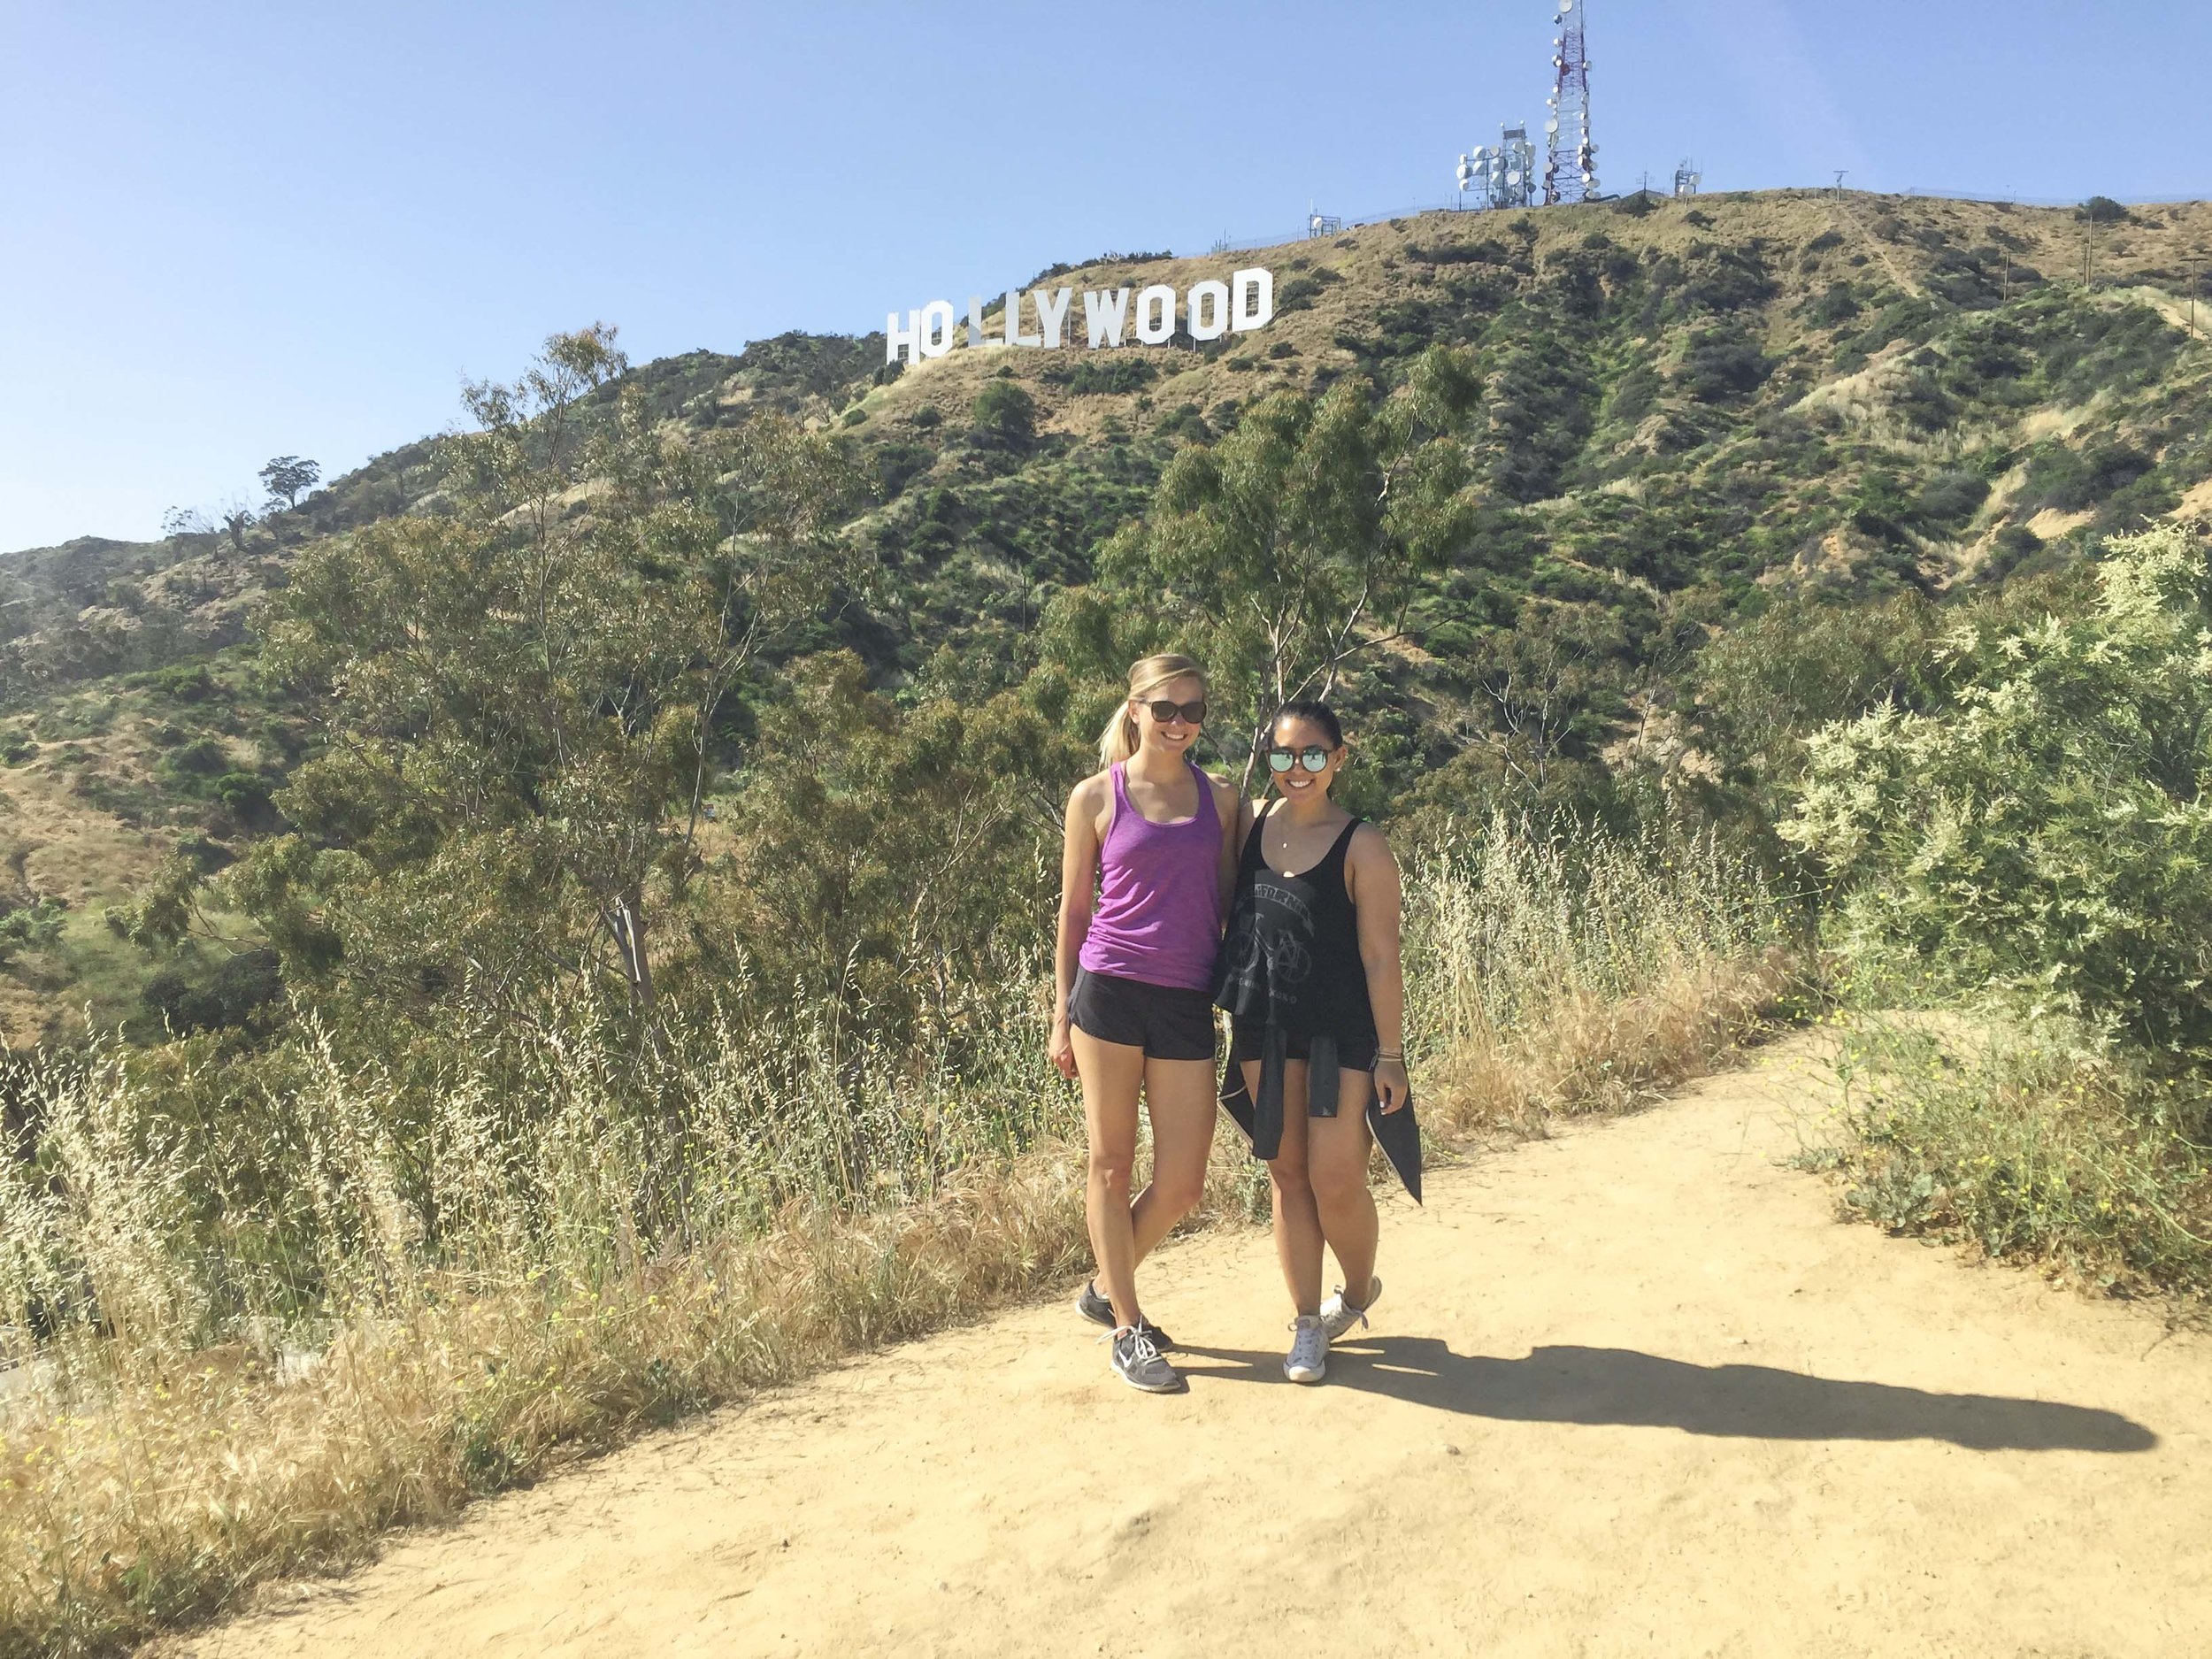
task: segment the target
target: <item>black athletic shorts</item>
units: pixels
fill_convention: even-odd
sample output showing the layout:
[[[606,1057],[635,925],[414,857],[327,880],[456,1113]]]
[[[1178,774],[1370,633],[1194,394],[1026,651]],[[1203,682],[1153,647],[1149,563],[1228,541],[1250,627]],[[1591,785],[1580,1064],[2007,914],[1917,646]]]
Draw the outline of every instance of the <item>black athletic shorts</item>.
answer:
[[[1211,999],[1209,991],[1161,986],[1079,970],[1069,1004],[1071,1024],[1100,1041],[1141,1048],[1149,1058],[1211,1062],[1215,1058],[1217,1035]]]
[[[1259,1062],[1263,1058],[1263,1026],[1233,1018],[1230,1055],[1232,1063]],[[1339,1041],[1339,1064],[1341,1069],[1366,1071],[1373,1071],[1379,1044],[1371,1040]],[[1286,1059],[1302,1063],[1310,1057],[1310,1040],[1307,1035],[1293,1033],[1286,1037]]]

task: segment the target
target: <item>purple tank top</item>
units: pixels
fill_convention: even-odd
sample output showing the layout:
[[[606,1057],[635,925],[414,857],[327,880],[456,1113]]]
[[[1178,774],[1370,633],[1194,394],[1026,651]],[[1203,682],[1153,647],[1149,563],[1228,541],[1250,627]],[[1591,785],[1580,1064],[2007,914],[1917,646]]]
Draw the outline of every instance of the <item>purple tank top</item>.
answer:
[[[1210,991],[1220,938],[1219,864],[1223,837],[1210,782],[1194,765],[1200,809],[1191,819],[1158,825],[1143,818],[1129,801],[1122,764],[1110,767],[1115,799],[1115,813],[1101,851],[1101,886],[1098,902],[1079,956],[1079,965],[1091,972],[1160,986]]]

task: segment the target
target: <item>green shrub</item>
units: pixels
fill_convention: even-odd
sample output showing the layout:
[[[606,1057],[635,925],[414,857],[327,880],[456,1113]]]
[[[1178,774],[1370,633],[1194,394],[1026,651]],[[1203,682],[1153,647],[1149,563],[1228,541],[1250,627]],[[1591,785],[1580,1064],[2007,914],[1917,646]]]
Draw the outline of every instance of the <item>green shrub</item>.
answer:
[[[30,905],[13,909],[0,916],[0,964],[11,962],[21,949],[46,949],[58,941],[65,914],[65,907],[58,901],[46,897]]]
[[[1971,1241],[1993,1258],[2047,1262],[2080,1282],[2117,1294],[2167,1291],[2212,1296],[2212,1116],[2200,1079],[2159,1077],[2135,1064],[2088,1056],[2052,1032],[2001,1019],[1939,1025],[1941,1041],[1916,1022],[1868,1016],[1852,1023],[1838,1070],[1854,1082],[1847,1144],[1819,1160],[1845,1176],[1844,1209],[1894,1232]]]
[[[2030,498],[2043,506],[2070,512],[2091,507],[2131,485],[2153,470],[2154,464],[2149,456],[2127,442],[2110,442],[2078,451],[2058,442],[2040,446],[2031,457],[2027,484]]]
[[[1835,920],[1839,948],[1872,972],[1906,968],[1957,989],[2001,992],[2036,1011],[2059,1010],[2173,1056],[2212,1060],[2212,582],[2201,541],[2174,526],[2108,541],[2093,599],[2078,611],[2010,629],[1962,624],[1934,648],[1947,689],[1944,706],[1923,714],[1887,706],[1814,735],[1795,815],[1779,831],[1824,860],[1839,892]]]
[[[1990,553],[1976,572],[1978,580],[1986,582],[2001,580],[2041,551],[2045,544],[2040,537],[2024,524],[2012,523],[2003,526],[1993,538]]]
[[[257,773],[234,771],[223,773],[215,780],[211,792],[218,803],[241,824],[253,825],[268,818],[271,813],[271,800],[275,787],[270,780]]]
[[[215,695],[221,689],[204,664],[178,664],[132,678],[134,682],[166,698],[181,703],[199,703]]]
[[[210,776],[227,771],[229,764],[228,752],[220,740],[212,736],[203,735],[176,748],[165,757],[164,766],[175,772],[189,776]]]
[[[1026,446],[1035,436],[1036,406],[1029,393],[1013,380],[995,378],[976,397],[972,407],[972,427],[975,437],[1003,447],[1018,448]]]
[[[1832,282],[1822,294],[1806,301],[1801,308],[1801,314],[1808,323],[1819,327],[1832,326],[1858,314],[1862,308],[1850,282],[1847,280]]]
[[[1694,334],[1677,373],[1689,395],[1698,402],[1716,404],[1739,401],[1755,392],[1772,370],[1773,364],[1748,335],[1730,329],[1709,328]]]
[[[1918,503],[1919,515],[1930,526],[1954,530],[1970,519],[1990,494],[1990,483],[1977,473],[1953,471],[1936,473],[1921,490]]]
[[[1309,309],[1325,288],[1343,281],[1342,277],[1334,270],[1323,266],[1317,266],[1292,277],[1278,288],[1276,298],[1278,314]],[[1482,258],[1485,255],[1455,248],[1440,250],[1440,261],[1454,262],[1461,258]],[[1409,257],[1423,257],[1409,250]]]
[[[1074,395],[1119,395],[1141,391],[1156,378],[1156,368],[1148,359],[1134,356],[1117,356],[1100,360],[1087,358],[1078,363],[1067,380],[1068,390]]]

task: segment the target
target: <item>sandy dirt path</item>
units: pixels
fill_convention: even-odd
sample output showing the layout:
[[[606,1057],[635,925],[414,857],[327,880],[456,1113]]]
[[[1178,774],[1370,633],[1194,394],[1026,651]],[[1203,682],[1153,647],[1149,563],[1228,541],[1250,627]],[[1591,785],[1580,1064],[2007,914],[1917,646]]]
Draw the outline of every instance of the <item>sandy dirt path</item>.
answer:
[[[279,1655],[1317,1654],[1744,1655],[2202,1655],[2212,1647],[2212,1340],[2171,1334],[2141,1308],[2085,1302],[2027,1275],[1833,1220],[1831,1190],[1779,1165],[1822,1098],[1801,1039],[1633,1119],[1585,1125],[1433,1177],[1428,1209],[1388,1208],[1375,1327],[1339,1347],[1325,1386],[1289,1386],[1278,1369],[1286,1311],[1264,1234],[1232,1232],[1173,1244],[1145,1270],[1148,1310],[1184,1344],[1187,1395],[1142,1397],[1109,1378],[1103,1348],[1062,1301],[875,1356],[474,1509],[451,1529],[411,1536],[350,1579],[284,1591],[258,1614],[164,1650],[218,1659]]]

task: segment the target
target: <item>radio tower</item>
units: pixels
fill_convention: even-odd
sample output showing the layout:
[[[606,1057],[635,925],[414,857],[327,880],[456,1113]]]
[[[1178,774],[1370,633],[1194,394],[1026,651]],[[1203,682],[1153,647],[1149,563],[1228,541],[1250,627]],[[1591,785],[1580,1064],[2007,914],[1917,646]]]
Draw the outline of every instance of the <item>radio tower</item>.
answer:
[[[1543,177],[1544,202],[1548,204],[1584,202],[1596,197],[1595,148],[1590,132],[1588,76],[1589,64],[1586,55],[1584,0],[1558,0],[1559,12],[1555,20],[1555,90],[1548,101],[1552,111],[1546,123],[1547,161]]]

